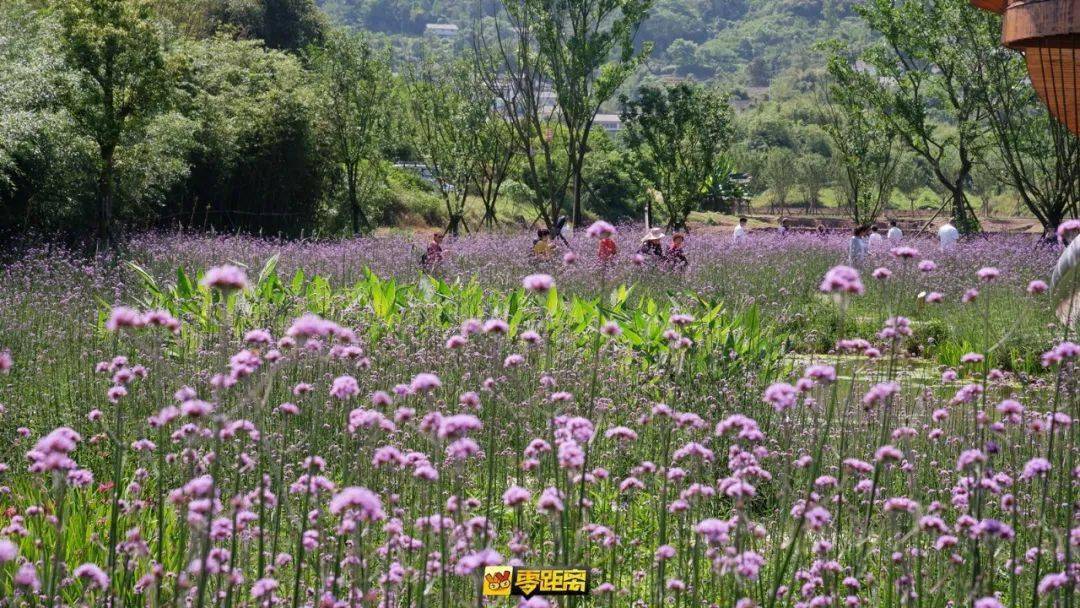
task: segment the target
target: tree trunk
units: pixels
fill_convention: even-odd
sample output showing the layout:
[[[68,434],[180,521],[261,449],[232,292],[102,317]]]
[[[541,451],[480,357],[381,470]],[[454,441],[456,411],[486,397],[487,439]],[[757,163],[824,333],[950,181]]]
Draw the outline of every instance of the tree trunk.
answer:
[[[366,219],[360,206],[358,198],[357,187],[357,169],[353,166],[347,166],[347,185],[349,201],[349,206],[351,213],[351,221],[353,234],[359,234],[361,231],[361,223],[366,224]]]
[[[100,148],[102,166],[99,177],[98,189],[97,230],[97,238],[99,246],[111,247],[114,243],[114,233],[112,224],[113,218],[115,171],[115,145],[105,145]]]
[[[580,225],[581,217],[581,196],[582,186],[581,167],[580,165],[574,169],[573,190],[573,199],[572,222],[575,228]]]
[[[964,190],[963,186],[952,188],[953,210],[953,219],[955,226],[960,233],[965,234],[970,234],[980,231],[981,227],[978,219],[971,207]]]

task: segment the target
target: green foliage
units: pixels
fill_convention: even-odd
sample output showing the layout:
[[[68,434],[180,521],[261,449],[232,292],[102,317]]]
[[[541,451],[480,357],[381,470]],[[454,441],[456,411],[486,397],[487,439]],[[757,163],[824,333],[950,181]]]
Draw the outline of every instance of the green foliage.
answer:
[[[176,50],[174,60],[182,66],[177,108],[196,123],[196,145],[188,157],[192,175],[177,189],[173,212],[179,222],[199,226],[215,226],[231,230],[263,230],[273,233],[296,234],[315,223],[317,206],[323,194],[328,168],[321,153],[314,115],[315,95],[308,82],[308,76],[296,56],[265,49],[257,42],[217,37],[201,41],[187,40]]]
[[[682,83],[669,87],[641,87],[636,99],[622,98],[622,118],[625,124],[624,138],[642,174],[654,190],[659,193],[669,226],[684,229],[689,214],[701,205],[704,193],[726,153],[732,134],[732,112],[726,96],[697,85]]]
[[[414,147],[429,170],[444,201],[449,223],[446,231],[456,236],[462,228],[468,229],[464,216],[466,200],[470,186],[481,171],[486,155],[484,134],[489,121],[493,119],[493,100],[484,86],[472,71],[470,62],[461,61],[450,65],[436,64],[429,59],[410,71],[406,80],[407,93],[406,102],[411,112],[410,133]]]
[[[883,38],[862,56],[869,69],[857,69],[848,62],[834,59],[830,64],[830,73],[856,104],[887,124],[909,148],[930,166],[941,185],[951,195],[953,220],[959,230],[969,232],[980,228],[967,197],[968,182],[981,150],[987,143],[987,129],[978,72],[986,67],[987,47],[972,43],[973,37],[957,35],[991,26],[972,6],[947,0],[871,0],[856,9],[870,27]]]
[[[902,158],[898,134],[892,123],[877,114],[865,111],[862,98],[852,94],[852,88],[832,83],[827,90],[825,101],[829,119],[825,126],[836,152],[836,170],[846,212],[856,225],[867,225],[876,221],[890,199],[895,185],[897,169]],[[843,79],[849,74],[846,59],[838,54],[830,59],[829,70]]]
[[[73,86],[63,91],[64,106],[73,118],[78,130],[97,144],[99,166],[96,221],[99,240],[112,240],[118,150],[133,133],[143,128],[161,107],[170,91],[170,75],[166,69],[160,33],[152,17],[151,4],[146,0],[65,0],[59,3],[61,49],[75,76]]]
[[[324,47],[313,52],[311,60],[319,86],[318,111],[322,126],[327,134],[327,145],[333,159],[344,173],[349,218],[353,233],[372,228],[369,212],[365,206],[382,180],[382,164],[379,155],[380,147],[386,136],[390,120],[388,104],[391,94],[389,59],[387,52],[377,50],[363,37],[342,32],[333,32],[329,36]]]

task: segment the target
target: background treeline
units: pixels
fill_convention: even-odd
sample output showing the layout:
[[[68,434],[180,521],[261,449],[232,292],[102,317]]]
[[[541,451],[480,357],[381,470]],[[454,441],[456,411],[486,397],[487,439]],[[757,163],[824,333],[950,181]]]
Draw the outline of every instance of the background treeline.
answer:
[[[292,235],[357,233],[385,225],[436,226],[455,233],[506,224],[553,224],[564,214],[574,220],[643,218],[683,228],[693,212],[739,212],[750,202],[769,213],[826,212],[863,223],[904,212],[953,218],[965,230],[978,230],[980,215],[1026,213],[1050,230],[1077,211],[1078,145],[1046,112],[1027,84],[1022,58],[998,48],[998,19],[959,0],[847,1],[835,0],[730,0],[707,2],[620,0],[442,2],[314,0],[8,0],[0,6],[0,232],[61,234],[111,241],[123,230],[168,226]],[[455,23],[461,30],[448,38],[423,34],[428,22]],[[609,134],[596,119],[601,113],[621,116],[621,132]],[[730,52],[702,51],[728,44]]]

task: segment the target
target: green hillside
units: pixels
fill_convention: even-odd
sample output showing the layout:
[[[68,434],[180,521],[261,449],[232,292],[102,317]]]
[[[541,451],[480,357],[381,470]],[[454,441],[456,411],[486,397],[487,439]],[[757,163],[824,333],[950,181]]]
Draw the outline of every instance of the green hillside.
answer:
[[[859,46],[869,37],[864,23],[853,14],[854,0],[658,0],[638,36],[639,42],[652,41],[655,49],[647,69],[652,76],[692,76],[702,80],[719,79],[731,86],[764,87],[785,70],[820,67],[824,61],[813,49],[816,42],[836,37]],[[491,12],[488,3],[469,0],[319,0],[318,4],[335,22],[387,35],[398,48],[407,50],[423,38],[427,23],[452,23],[461,29],[456,44],[464,44],[472,25],[483,15]]]

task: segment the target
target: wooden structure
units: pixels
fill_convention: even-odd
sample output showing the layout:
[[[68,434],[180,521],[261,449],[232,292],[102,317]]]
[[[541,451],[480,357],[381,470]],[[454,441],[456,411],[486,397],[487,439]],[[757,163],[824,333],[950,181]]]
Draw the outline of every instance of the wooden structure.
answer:
[[[973,6],[1003,15],[1002,41],[1004,45],[1024,54],[1033,86],[1052,114],[1074,133],[1080,134],[1080,0],[969,0]]]

